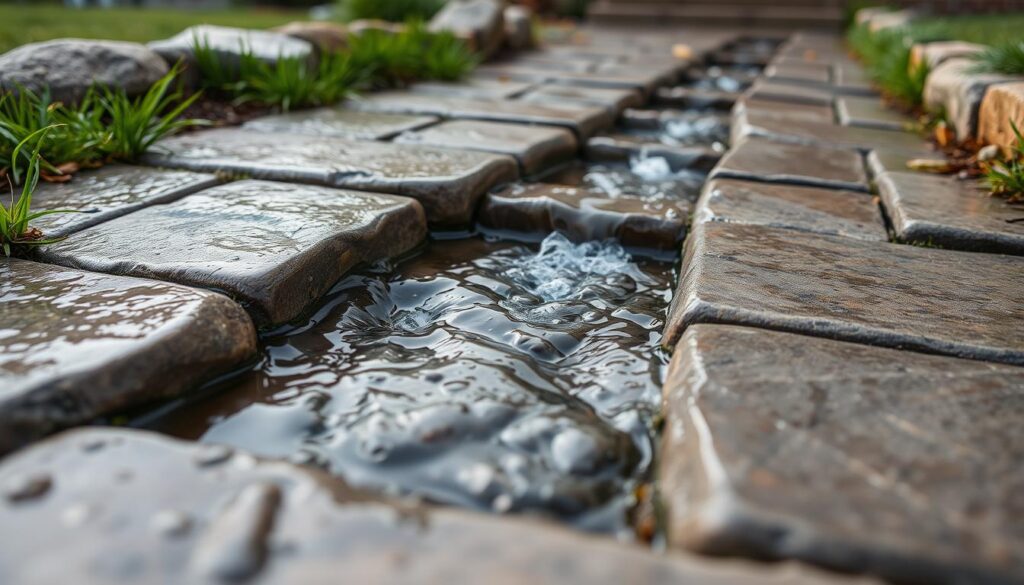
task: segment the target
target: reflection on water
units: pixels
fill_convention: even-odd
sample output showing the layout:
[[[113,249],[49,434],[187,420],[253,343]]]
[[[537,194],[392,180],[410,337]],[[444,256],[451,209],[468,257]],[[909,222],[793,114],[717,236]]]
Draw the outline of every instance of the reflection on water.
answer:
[[[346,278],[306,325],[266,337],[262,363],[221,394],[179,407],[152,424],[158,429],[188,438],[235,445],[257,453],[322,466],[355,484],[479,509],[545,512],[592,530],[623,530],[631,490],[649,469],[652,447],[650,421],[657,409],[664,361],[658,350],[663,314],[670,294],[671,266],[633,259],[614,242],[576,244],[555,233],[536,249],[475,239],[434,243],[429,251],[392,269],[379,268]]]

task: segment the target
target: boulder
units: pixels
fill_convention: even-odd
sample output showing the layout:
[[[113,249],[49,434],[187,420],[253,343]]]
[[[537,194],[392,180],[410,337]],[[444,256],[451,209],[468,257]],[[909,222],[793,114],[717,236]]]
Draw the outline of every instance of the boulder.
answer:
[[[951,59],[940,65],[927,77],[923,100],[928,110],[944,112],[947,120],[953,127],[959,140],[974,138],[978,129],[979,110],[983,98],[989,87],[997,84],[1017,81],[1017,78],[1001,74],[973,72],[976,63],[968,58]]]
[[[978,138],[981,143],[994,144],[1008,150],[1016,145],[1016,137],[1010,124],[1012,120],[1023,133],[1024,131],[1024,82],[1018,83],[1002,84],[990,87],[984,97],[979,112],[979,123]]]
[[[950,59],[969,57],[978,53],[985,49],[984,45],[960,41],[939,41],[941,42],[920,43],[913,46],[911,50],[910,65],[914,69],[926,63],[931,70]]]
[[[266,63],[276,63],[279,59],[286,58],[312,59],[314,55],[314,46],[309,42],[284,33],[207,25],[192,26],[168,39],[152,42],[147,45],[169,63],[175,63],[183,59],[187,62],[194,62],[194,47],[197,42],[206,44],[213,50],[224,65],[230,67],[238,63],[242,54],[248,52]]]
[[[395,23],[378,19],[360,19],[348,23],[348,30],[350,34],[357,35],[367,31],[378,31],[393,34],[400,34],[406,30],[406,26],[401,23]]]
[[[504,39],[504,4],[497,0],[451,0],[434,17],[429,24],[429,29],[435,32],[448,31],[468,41],[474,49],[485,56],[491,55],[500,48]]]
[[[531,48],[535,45],[532,24],[532,12],[528,7],[517,5],[505,7],[504,14],[505,43],[508,48],[515,51],[519,51]]]
[[[320,21],[295,21],[271,30],[308,42],[323,52],[337,51],[346,48],[348,32],[345,26],[335,23]]]
[[[130,95],[141,94],[168,72],[168,66],[161,57],[141,44],[127,42],[72,39],[59,39],[45,42],[27,44],[0,55],[0,88],[15,91],[20,85],[38,94],[48,88],[54,101],[72,102],[81,98],[93,84],[123,89]]]

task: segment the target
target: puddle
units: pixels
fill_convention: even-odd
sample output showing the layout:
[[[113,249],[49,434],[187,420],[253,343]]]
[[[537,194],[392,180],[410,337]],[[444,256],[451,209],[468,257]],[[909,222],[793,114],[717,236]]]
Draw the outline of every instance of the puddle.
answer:
[[[759,67],[731,67],[709,66],[696,73],[690,73],[687,86],[696,89],[719,91],[731,93],[739,93],[748,88],[761,71]]]
[[[262,363],[213,396],[170,409],[145,425],[179,437],[236,446],[263,455],[322,467],[354,484],[394,494],[416,495],[437,502],[500,512],[536,512],[558,517],[586,530],[627,533],[632,489],[647,476],[652,456],[651,420],[657,410],[665,361],[657,346],[673,279],[670,265],[632,258],[613,242],[572,243],[555,233],[538,248],[474,239],[434,242],[428,251],[391,269],[379,268],[345,278],[307,324],[265,336]]]

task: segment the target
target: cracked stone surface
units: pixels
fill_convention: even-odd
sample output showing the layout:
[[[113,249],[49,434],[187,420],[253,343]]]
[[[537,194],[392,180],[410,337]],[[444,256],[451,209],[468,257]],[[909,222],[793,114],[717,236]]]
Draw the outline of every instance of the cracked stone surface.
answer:
[[[843,96],[836,99],[836,110],[840,124],[847,126],[854,126],[887,130],[902,130],[912,123],[913,121],[895,110],[888,108],[879,97]]]
[[[708,182],[696,207],[694,219],[695,223],[722,222],[759,225],[883,242],[889,240],[879,208],[869,196],[858,192],[786,185],[775,185],[728,179],[717,179]]]
[[[1005,199],[991,196],[980,181],[910,172],[893,172],[883,174],[877,180],[878,188],[898,239],[907,242],[920,242],[938,245],[947,248],[1009,254],[1024,255],[1024,205],[1007,203]]]
[[[600,129],[613,125],[614,117],[602,107],[566,104],[554,105],[533,103],[515,100],[489,100],[423,95],[399,91],[376,93],[346,102],[347,107],[362,111],[386,113],[433,115],[448,118],[549,125],[569,128],[582,137],[590,136]]]
[[[671,305],[664,344],[675,343],[687,326],[704,322],[747,325],[831,338],[1011,364],[1024,364],[1024,312],[1019,310],[1019,292],[1024,284],[1024,259],[1018,257],[932,249],[799,232],[759,226],[707,222],[693,229],[688,239],[683,265],[686,269]]]
[[[480,225],[490,230],[530,241],[539,241],[556,229],[577,242],[617,238],[624,246],[664,251],[676,251],[685,237],[690,204],[685,201],[647,201],[632,197],[609,198],[605,193],[584,188],[542,183],[531,183],[511,186],[505,189],[488,194],[482,205],[478,221]]]
[[[359,263],[370,263],[402,254],[420,244],[427,234],[422,208],[411,199],[312,186],[245,180],[209,189],[168,204],[150,207],[80,232],[75,237],[45,247],[40,253],[47,261],[93,271],[153,278],[222,291],[241,301],[259,326],[278,325],[294,319],[319,300],[339,278]]]
[[[769,182],[869,192],[868,179],[861,154],[854,151],[830,148],[825,148],[786,143],[753,136],[744,140],[727,152],[711,173],[712,178],[735,178]]]
[[[219,294],[164,283],[91,273],[16,259],[1,259],[0,268],[0,453],[11,451],[56,430],[79,424],[135,406],[176,396],[243,364],[256,355],[256,337],[253,325],[241,307]]]
[[[705,560],[686,554],[665,555],[535,521],[483,516],[456,510],[385,502],[356,491],[316,470],[256,459],[249,454],[214,445],[199,446],[136,430],[90,429],[68,432],[10,457],[0,465],[0,521],[6,529],[0,534],[0,581],[40,585],[66,583],[70,573],[80,585],[106,585],[117,581],[147,584],[244,582],[260,585],[292,584],[325,585],[338,583],[338,575],[367,583],[477,583],[483,573],[498,583],[661,583],[679,585],[706,585],[867,583],[792,565],[767,568],[749,563]]]
[[[33,221],[32,225],[42,230],[47,238],[62,237],[151,205],[170,202],[221,182],[216,176],[185,171],[172,171],[125,165],[113,164],[93,170],[85,170],[75,173],[71,181],[63,183],[40,183],[32,198],[33,211],[61,209],[71,209],[81,213],[62,213],[43,216]]]
[[[156,149],[145,157],[145,162],[156,166],[231,173],[261,179],[289,181],[404,195],[418,200],[423,205],[432,228],[466,227],[470,222],[477,201],[490,187],[516,179],[518,171],[515,161],[509,157],[478,152],[449,150],[416,146],[353,141],[334,137],[319,137],[314,140],[302,134],[268,134],[227,128],[176,136],[159,142]]]
[[[269,133],[303,134],[364,140],[387,140],[403,132],[422,128],[438,121],[437,117],[384,114],[354,111],[338,108],[317,108],[261,117],[245,123],[243,129]]]
[[[394,140],[398,143],[461,149],[476,150],[512,156],[517,160],[524,174],[533,175],[547,168],[572,159],[576,154],[577,142],[573,133],[566,129],[560,128],[468,120],[451,120],[425,129],[403,133]]]
[[[796,559],[836,569],[872,573],[895,581],[943,584],[1019,582],[1024,576],[1024,530],[1018,521],[1019,487],[1024,478],[1020,462],[1021,429],[1015,422],[1024,414],[1024,369],[734,326],[698,325],[688,330],[677,347],[663,393],[667,411],[661,472],[662,490],[669,512],[669,537],[674,545],[710,554]]]

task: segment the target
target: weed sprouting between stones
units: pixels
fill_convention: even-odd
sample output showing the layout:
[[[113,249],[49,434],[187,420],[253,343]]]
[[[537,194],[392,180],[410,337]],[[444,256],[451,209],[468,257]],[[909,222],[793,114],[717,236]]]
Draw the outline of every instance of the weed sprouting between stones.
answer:
[[[1024,42],[1013,42],[989,47],[971,58],[976,61],[973,71],[980,73],[996,73],[1010,75],[1024,75]]]
[[[1024,137],[1014,121],[1010,119],[1009,123],[1016,138],[1012,152],[1007,160],[984,164],[985,179],[993,194],[1005,196],[1012,201],[1018,201],[1024,198],[1024,151]]]

